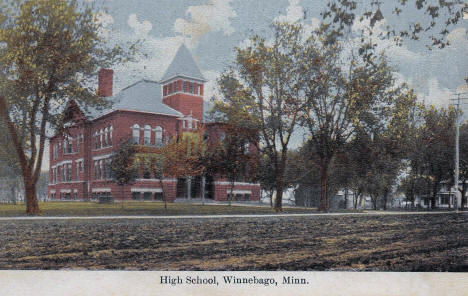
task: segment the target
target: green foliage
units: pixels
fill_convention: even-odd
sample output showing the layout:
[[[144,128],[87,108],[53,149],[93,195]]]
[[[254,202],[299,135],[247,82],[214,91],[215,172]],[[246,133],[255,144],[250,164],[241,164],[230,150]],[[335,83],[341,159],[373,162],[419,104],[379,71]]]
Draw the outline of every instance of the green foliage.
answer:
[[[127,51],[118,46],[110,48],[98,33],[102,27],[97,18],[97,12],[89,3],[72,0],[7,0],[0,3],[0,115],[6,124],[24,177],[27,200],[27,213],[34,214],[39,212],[35,190],[35,186],[40,174],[45,142],[49,131],[54,128],[60,131],[63,126],[64,113],[63,109],[72,99],[86,111],[91,107],[99,109],[107,105],[106,100],[98,96],[91,85],[95,85],[95,77],[98,69],[128,59],[135,48],[131,45]]]
[[[413,1],[402,0],[393,2],[395,6],[391,14],[397,16],[404,15],[421,21],[410,22],[407,26],[391,26],[385,22],[385,32],[380,33],[376,38],[387,39],[392,39],[400,46],[405,39],[416,40],[420,40],[421,37],[431,39],[427,44],[428,48],[436,47],[443,48],[450,44],[446,38],[450,28],[459,23],[462,19],[462,9],[467,6],[464,0],[445,1],[433,0],[419,0]],[[341,37],[349,31],[345,30],[356,21],[369,20],[370,27],[362,28],[361,35],[372,34],[372,28],[380,21],[385,20],[386,16],[381,9],[383,2],[377,1],[363,2],[344,0],[332,0],[327,4],[327,8],[321,15],[325,26],[331,29],[327,38],[332,41]],[[407,5],[411,3],[415,6]]]
[[[453,108],[447,109],[442,108],[437,109],[433,106],[424,109],[422,116],[423,124],[419,126],[416,136],[414,139],[413,153],[409,156],[412,173],[427,180],[429,185],[429,190],[431,193],[431,207],[435,208],[436,196],[440,187],[440,182],[449,180],[453,176],[455,147],[454,149],[455,111]]]
[[[253,45],[245,49],[237,48],[237,52],[235,65],[220,78],[218,82],[222,95],[222,101],[215,102],[215,112],[222,114],[221,118],[229,125],[244,127],[258,130],[258,146],[262,153],[266,153],[271,160],[276,173],[276,180],[277,200],[275,207],[276,211],[281,211],[281,201],[283,186],[283,181],[287,159],[287,154],[291,138],[298,119],[298,115],[303,106],[303,99],[301,91],[301,49],[304,42],[303,28],[297,24],[275,23],[272,44],[267,43],[259,36],[254,36],[251,40]]]
[[[117,184],[122,185],[130,184],[134,182],[138,176],[138,168],[135,164],[135,156],[137,151],[135,146],[129,143],[126,143],[120,147],[118,151],[114,155],[111,164],[111,170],[115,180]]]

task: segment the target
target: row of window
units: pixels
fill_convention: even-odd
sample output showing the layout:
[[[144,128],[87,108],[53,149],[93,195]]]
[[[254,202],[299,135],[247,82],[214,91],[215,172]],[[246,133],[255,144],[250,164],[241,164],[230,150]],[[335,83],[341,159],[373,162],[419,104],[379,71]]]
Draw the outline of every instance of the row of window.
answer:
[[[143,200],[147,201],[152,200],[163,200],[163,196],[161,192],[155,192],[154,194],[150,192],[142,192],[144,193],[138,192],[132,192],[132,199],[135,200]]]
[[[161,174],[155,175],[154,176],[150,166],[148,165],[143,165],[143,176],[142,174],[143,179],[153,179],[151,178],[159,179],[163,176],[159,175]],[[141,177],[141,173],[140,170],[137,170],[137,178],[139,178]],[[156,173],[158,172],[153,172]]]
[[[72,193],[74,194],[67,192],[68,193],[62,192],[59,194],[59,198],[62,200],[78,200],[78,193],[76,192]],[[54,193],[52,193],[51,196],[52,199],[54,199],[56,198],[56,194]]]
[[[190,129],[197,129],[197,126],[198,120],[194,119],[191,115],[182,120],[184,130],[185,128]]]
[[[202,84],[195,83],[195,82],[186,81],[182,81],[178,80],[180,81],[175,81],[163,86],[163,94],[164,96],[181,91],[187,93],[199,95],[202,95]]]
[[[112,158],[108,158],[94,161],[94,178],[95,180],[99,180],[112,179],[113,177],[111,166],[112,160]]]
[[[80,144],[84,142],[84,137],[82,133],[78,134],[74,137],[70,135],[66,135],[63,140],[63,141],[59,141],[57,144],[53,145],[53,160],[57,159],[59,155],[59,151],[63,148],[62,153],[65,154],[70,154],[79,152],[80,146]],[[62,142],[63,142],[63,146],[62,147]]]
[[[80,173],[84,172],[84,162],[85,161],[82,160],[75,162],[75,168],[76,172],[74,177],[75,177],[73,180],[73,170],[72,163],[69,163],[58,166],[51,169],[51,180],[52,184],[56,184],[60,182],[79,181],[80,177]]]
[[[156,126],[153,130],[150,125],[145,125],[143,129],[143,144],[147,146],[153,146],[151,145],[158,146],[158,147],[163,145],[163,128],[160,126]],[[138,124],[134,124],[132,127],[132,143],[137,144],[142,144],[140,141],[140,132],[141,128]]]
[[[229,193],[228,192],[227,196],[229,200],[238,201],[249,201],[251,198],[251,194],[245,193],[247,194],[239,194],[241,193],[233,194],[232,198],[230,193]]]
[[[103,129],[98,130],[100,131],[95,131],[93,135],[93,144],[94,150],[96,150],[104,148],[111,147],[113,143],[113,129],[112,125]]]

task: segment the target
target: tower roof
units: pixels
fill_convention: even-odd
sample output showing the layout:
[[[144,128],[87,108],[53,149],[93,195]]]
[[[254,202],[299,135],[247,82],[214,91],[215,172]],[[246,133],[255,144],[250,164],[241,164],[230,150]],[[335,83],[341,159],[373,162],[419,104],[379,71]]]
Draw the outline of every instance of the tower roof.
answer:
[[[185,45],[183,43],[179,48],[176,54],[161,80],[161,84],[168,80],[175,77],[179,76],[196,79],[202,81],[206,81],[206,80],[201,73],[199,68],[194,60],[192,55]]]

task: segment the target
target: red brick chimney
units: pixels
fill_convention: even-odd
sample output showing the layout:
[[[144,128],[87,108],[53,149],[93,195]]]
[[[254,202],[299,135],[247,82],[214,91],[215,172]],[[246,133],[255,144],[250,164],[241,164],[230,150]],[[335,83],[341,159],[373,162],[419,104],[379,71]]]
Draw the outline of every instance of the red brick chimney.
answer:
[[[107,69],[103,68],[99,70],[98,75],[98,95],[104,97],[111,97],[113,94],[113,70],[111,69]]]

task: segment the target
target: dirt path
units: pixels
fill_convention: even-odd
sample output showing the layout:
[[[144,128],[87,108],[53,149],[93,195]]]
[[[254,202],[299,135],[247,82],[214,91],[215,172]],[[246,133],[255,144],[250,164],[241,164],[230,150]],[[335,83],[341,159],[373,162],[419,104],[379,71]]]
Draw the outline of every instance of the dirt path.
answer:
[[[445,211],[417,212],[367,211],[366,212],[356,213],[308,213],[286,214],[240,214],[218,215],[180,215],[154,216],[150,215],[128,216],[28,216],[6,217],[0,217],[0,221],[31,220],[91,220],[114,219],[160,219],[164,220],[171,219],[213,219],[236,218],[266,218],[289,217],[303,217],[326,216],[358,216],[381,215],[435,215],[446,214],[450,215],[455,214],[468,216],[468,211],[460,212],[458,213]]]

